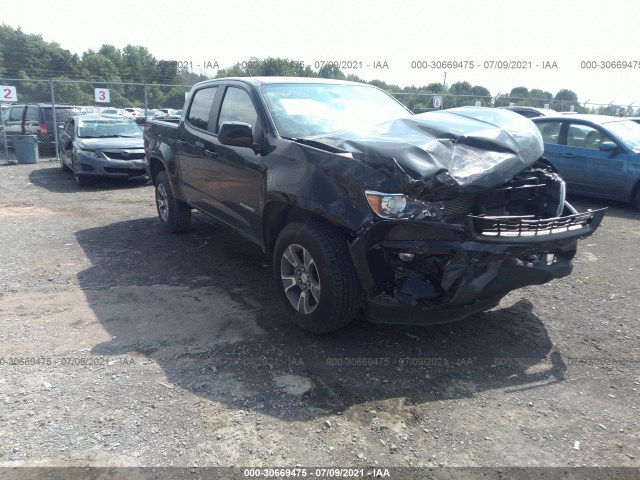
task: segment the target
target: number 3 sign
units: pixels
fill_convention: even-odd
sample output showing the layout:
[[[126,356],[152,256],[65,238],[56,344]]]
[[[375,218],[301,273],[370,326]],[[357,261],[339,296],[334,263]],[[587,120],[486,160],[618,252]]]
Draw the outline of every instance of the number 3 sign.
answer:
[[[107,103],[111,102],[110,101],[109,89],[101,88],[96,88],[94,89],[95,95],[95,102]]]
[[[17,92],[15,86],[0,86],[0,90],[1,94],[0,97],[0,101],[5,102],[17,102]]]

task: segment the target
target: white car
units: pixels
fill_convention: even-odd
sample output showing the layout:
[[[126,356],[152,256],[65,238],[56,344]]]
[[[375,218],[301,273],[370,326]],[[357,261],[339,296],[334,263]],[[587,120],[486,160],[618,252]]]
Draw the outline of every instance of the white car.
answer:
[[[104,115],[120,115],[129,118],[133,118],[131,114],[125,109],[113,108],[106,108],[100,111],[100,113]]]

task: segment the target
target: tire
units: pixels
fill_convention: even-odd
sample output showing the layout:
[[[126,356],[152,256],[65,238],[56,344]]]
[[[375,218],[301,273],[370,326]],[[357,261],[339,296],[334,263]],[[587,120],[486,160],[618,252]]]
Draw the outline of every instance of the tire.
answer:
[[[339,231],[328,223],[315,218],[302,223],[290,223],[280,233],[275,244],[273,260],[273,270],[276,287],[286,308],[296,325],[314,334],[324,334],[336,331],[346,326],[354,319],[360,305],[361,288],[349,254],[346,241]]]
[[[635,205],[638,210],[640,210],[640,184],[636,189],[634,201]]]
[[[162,171],[158,175],[155,182],[156,202],[159,220],[163,229],[168,232],[173,233],[185,232],[189,228],[191,220],[191,208],[185,204],[176,199],[172,191],[166,171]]]

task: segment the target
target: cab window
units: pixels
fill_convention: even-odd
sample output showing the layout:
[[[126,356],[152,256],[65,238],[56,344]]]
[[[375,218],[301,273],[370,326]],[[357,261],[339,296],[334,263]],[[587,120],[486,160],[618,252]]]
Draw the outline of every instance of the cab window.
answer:
[[[204,130],[208,130],[209,119],[217,90],[218,87],[211,87],[198,90],[195,92],[189,111],[187,122],[197,128]]]
[[[598,150],[600,143],[611,140],[607,135],[590,126],[579,124],[570,124],[567,133],[567,145],[570,146]]]
[[[233,87],[229,87],[226,92],[221,108],[216,131],[218,132],[222,123],[230,121],[247,123],[251,126],[253,135],[255,136],[257,119],[257,113],[249,95],[246,91],[240,88]]]

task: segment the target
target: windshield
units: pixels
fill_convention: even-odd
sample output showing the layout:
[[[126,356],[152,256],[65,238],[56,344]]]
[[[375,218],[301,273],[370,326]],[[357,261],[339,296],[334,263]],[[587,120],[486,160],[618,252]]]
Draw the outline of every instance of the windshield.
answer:
[[[142,129],[134,122],[128,120],[118,121],[83,120],[79,120],[77,130],[78,138],[95,138],[118,137],[142,137]]]
[[[636,151],[640,151],[640,124],[630,120],[623,120],[621,121],[610,122],[605,124],[606,128],[615,135],[619,137],[628,147]]]
[[[282,136],[293,138],[300,138],[318,136],[342,130],[356,130],[397,118],[411,116],[410,112],[394,99],[377,88],[363,85],[327,84],[272,84],[262,86],[261,90],[274,119],[277,129]]]

